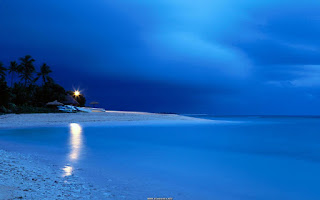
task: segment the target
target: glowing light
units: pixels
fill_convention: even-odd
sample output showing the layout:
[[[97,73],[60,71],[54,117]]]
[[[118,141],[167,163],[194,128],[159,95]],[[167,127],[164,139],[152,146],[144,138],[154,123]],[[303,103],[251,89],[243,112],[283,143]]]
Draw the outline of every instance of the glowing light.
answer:
[[[79,96],[80,95],[80,91],[76,90],[74,93],[75,96]]]

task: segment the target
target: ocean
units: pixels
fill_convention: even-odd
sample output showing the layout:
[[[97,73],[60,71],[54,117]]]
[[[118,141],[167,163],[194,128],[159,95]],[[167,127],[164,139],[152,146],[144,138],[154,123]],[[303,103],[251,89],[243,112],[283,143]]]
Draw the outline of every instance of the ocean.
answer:
[[[194,116],[212,120],[208,123],[162,124],[135,124],[99,126],[84,126],[73,122],[69,127],[50,127],[18,129],[6,129],[0,130],[0,148],[5,150],[38,155],[44,158],[44,162],[54,163],[61,172],[61,176],[79,175],[115,195],[115,199],[173,198],[175,200],[189,200],[193,199],[214,200],[247,200],[251,199],[268,200],[283,200],[320,199],[319,181],[320,177],[320,118],[314,117],[263,117],[259,116],[233,117]]]

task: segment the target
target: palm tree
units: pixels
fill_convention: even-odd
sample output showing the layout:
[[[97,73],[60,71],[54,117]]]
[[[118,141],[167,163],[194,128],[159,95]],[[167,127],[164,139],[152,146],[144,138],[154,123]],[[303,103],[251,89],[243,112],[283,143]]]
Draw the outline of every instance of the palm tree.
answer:
[[[35,72],[35,68],[33,64],[34,60],[35,61],[30,55],[26,55],[25,57],[21,57],[19,60],[21,61],[21,63],[18,68],[18,72],[21,73],[20,77],[24,82],[26,88],[28,82],[32,83],[33,73]]]
[[[4,66],[3,68],[3,63],[0,62],[0,79],[5,79],[6,74],[5,71],[7,70]]]
[[[18,71],[18,63],[16,61],[12,61],[11,60],[10,65],[8,69],[9,74],[11,74],[11,86],[12,88],[13,84],[14,73]]]
[[[49,66],[45,63],[41,66],[40,71],[41,72],[37,73],[38,77],[35,79],[38,80],[41,76],[43,84],[45,84],[47,82],[53,82],[53,80],[49,75],[52,71]]]

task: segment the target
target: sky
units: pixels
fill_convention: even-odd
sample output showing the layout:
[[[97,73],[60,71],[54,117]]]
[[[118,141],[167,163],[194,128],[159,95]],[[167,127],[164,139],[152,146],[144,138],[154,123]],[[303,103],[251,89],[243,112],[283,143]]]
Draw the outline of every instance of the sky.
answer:
[[[11,61],[28,54],[34,57],[38,68],[44,61],[51,67],[55,81],[68,89],[80,89],[89,101],[98,101],[102,107],[112,110],[122,110],[185,113],[204,113],[222,115],[320,115],[320,0],[297,0],[219,0],[120,0],[116,1],[100,0],[27,0],[0,0],[0,61],[7,65]]]

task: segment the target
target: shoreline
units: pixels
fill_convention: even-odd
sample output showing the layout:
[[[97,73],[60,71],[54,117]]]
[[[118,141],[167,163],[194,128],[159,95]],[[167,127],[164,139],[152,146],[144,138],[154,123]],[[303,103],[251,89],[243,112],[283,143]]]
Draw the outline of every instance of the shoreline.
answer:
[[[0,146],[0,199],[49,199],[51,198],[58,199],[122,199],[110,188],[99,188],[77,173],[73,175],[65,177],[61,175],[63,170],[59,167],[49,162],[45,159],[38,155],[18,152],[9,150],[4,150],[6,146]],[[8,114],[0,116],[0,130],[11,129],[36,128],[45,127],[68,126],[72,123],[78,123],[82,126],[94,126],[141,125],[170,124],[189,124],[208,123],[213,121],[211,120],[202,119],[172,114],[160,114],[136,112],[108,111],[104,113],[48,113],[26,114]]]
[[[71,123],[80,123],[83,125],[93,126],[114,125],[123,125],[130,124],[128,125],[149,124],[160,124],[195,123],[202,123],[211,121],[213,120],[209,120],[185,116],[174,114],[163,114],[140,112],[112,111],[109,111],[101,113],[43,113],[21,114],[10,114],[0,115],[0,129],[28,128],[44,127],[63,126],[67,126]]]

